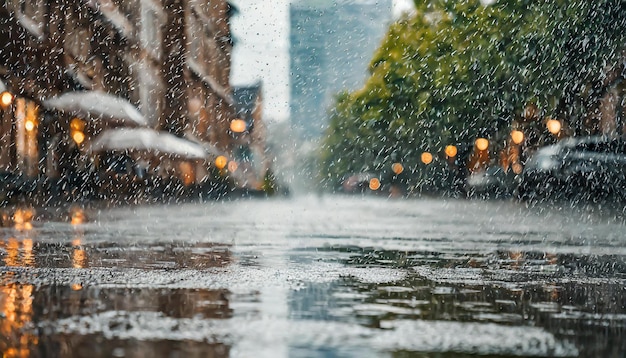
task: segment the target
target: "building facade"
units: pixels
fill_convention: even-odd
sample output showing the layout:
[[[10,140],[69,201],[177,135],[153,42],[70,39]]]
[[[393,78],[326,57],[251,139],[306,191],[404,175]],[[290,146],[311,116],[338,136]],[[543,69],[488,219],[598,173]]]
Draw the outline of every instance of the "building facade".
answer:
[[[0,80],[12,99],[1,107],[0,170],[28,176],[63,177],[63,167],[76,171],[82,165],[93,164],[93,158],[89,158],[89,145],[102,131],[123,125],[98,118],[80,118],[64,109],[45,105],[50,99],[72,92],[92,92],[112,94],[139,110],[145,121],[142,126],[192,140],[231,156],[236,142],[229,132],[230,123],[235,117],[235,109],[230,86],[230,68],[233,43],[230,30],[230,18],[237,10],[224,0],[1,0],[0,7]],[[212,163],[210,156],[205,160],[197,160],[182,167],[192,182],[203,181],[210,172]],[[82,136],[73,136],[78,131]]]
[[[352,91],[362,86],[367,76],[367,67],[376,49],[379,45],[392,19],[392,0],[300,0],[290,5],[290,117],[295,130],[301,133],[305,138],[314,139],[319,137],[327,126],[327,111],[333,103],[336,94],[345,90]]]
[[[236,119],[231,123],[230,130],[235,140],[236,145],[235,154],[236,160],[242,163],[245,174],[244,180],[248,181],[253,188],[261,188],[270,166],[267,156],[267,148],[266,143],[267,129],[262,119],[263,107],[262,85],[259,81],[257,84],[246,86],[238,86],[233,88],[233,96],[235,104],[236,114]]]

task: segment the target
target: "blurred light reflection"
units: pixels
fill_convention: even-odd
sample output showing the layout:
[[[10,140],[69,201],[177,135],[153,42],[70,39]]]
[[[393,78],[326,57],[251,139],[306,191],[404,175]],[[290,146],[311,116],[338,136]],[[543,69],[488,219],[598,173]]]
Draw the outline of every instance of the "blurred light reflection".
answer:
[[[15,229],[22,231],[27,230],[32,230],[32,221],[35,214],[34,209],[28,208],[26,209],[17,209],[13,216],[13,221]]]
[[[11,283],[0,287],[0,311],[3,317],[0,320],[0,334],[4,337],[0,341],[0,349],[4,358],[25,357],[30,357],[31,353],[30,348],[38,343],[38,337],[29,332],[26,328],[31,325],[33,314],[33,296],[34,286]]]
[[[86,253],[82,246],[82,237],[76,237],[72,242],[72,268],[83,268],[87,267],[87,260]]]
[[[35,267],[35,258],[33,250],[34,245],[33,240],[28,238],[20,240],[16,238],[10,238],[0,243],[0,248],[4,248],[6,250],[6,254],[4,260],[5,265],[9,267]]]

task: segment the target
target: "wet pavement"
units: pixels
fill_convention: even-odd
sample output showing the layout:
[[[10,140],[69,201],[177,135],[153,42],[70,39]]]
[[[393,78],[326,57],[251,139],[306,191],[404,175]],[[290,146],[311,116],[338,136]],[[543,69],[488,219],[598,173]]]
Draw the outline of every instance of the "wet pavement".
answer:
[[[451,357],[484,356],[625,357],[626,351],[626,222],[620,208],[549,206],[531,206],[513,201],[496,201],[425,199],[397,200],[373,197],[306,197],[240,200],[166,206],[151,206],[99,209],[23,210],[2,221],[12,226],[0,229],[0,349],[5,357]]]

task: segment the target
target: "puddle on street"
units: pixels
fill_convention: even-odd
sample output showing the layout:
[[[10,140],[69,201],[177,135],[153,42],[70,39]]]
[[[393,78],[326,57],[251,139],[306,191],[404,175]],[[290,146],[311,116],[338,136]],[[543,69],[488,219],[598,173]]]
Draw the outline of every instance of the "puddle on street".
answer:
[[[12,237],[0,241],[0,256],[7,267],[77,268],[104,268],[109,267],[147,269],[204,269],[212,267],[222,267],[228,265],[232,258],[228,246],[210,243],[186,243],[182,244],[164,243],[153,243],[149,245],[138,243],[85,243],[81,236],[77,236],[69,242],[41,242],[28,238],[20,238]]]
[[[232,317],[232,310],[229,306],[228,292],[221,290],[138,288],[122,288],[106,289],[75,284],[70,286],[40,286],[12,283],[10,277],[5,277],[0,288],[0,330],[2,334],[0,349],[5,357],[54,356],[82,357],[90,355],[101,357],[145,355],[151,352],[157,356],[188,355],[227,357],[229,347],[217,342],[210,343],[180,340],[158,339],[143,340],[139,337],[120,339],[114,333],[136,329],[142,325],[138,320],[128,319],[134,313],[149,313],[161,318],[165,317],[176,320],[197,318],[208,319],[227,319]],[[80,326],[80,322],[73,318],[105,316],[116,312],[116,319],[94,321],[99,327]],[[160,324],[157,319],[150,323]]]
[[[166,209],[146,208],[129,215],[128,210],[105,212],[90,225],[77,226],[67,222],[45,221],[31,229],[9,227],[0,233],[0,349],[6,357],[84,356],[103,357],[152,356],[156,357],[315,356],[470,357],[548,356],[621,357],[626,349],[626,260],[614,236],[591,247],[570,235],[547,244],[538,237],[549,235],[538,220],[535,231],[523,235],[507,226],[485,239],[477,240],[470,222],[461,223],[452,236],[445,236],[424,225],[428,217],[419,219],[422,208],[381,201],[395,216],[388,220],[398,223],[398,212],[416,221],[415,225],[396,226],[384,235],[368,234],[348,219],[360,221],[376,215],[382,225],[390,224],[376,211],[363,215],[344,214],[330,221],[327,207],[317,208],[319,217],[288,222],[292,207],[260,202],[238,203],[216,207],[180,207],[179,219],[161,227],[158,218],[173,214]],[[255,220],[237,221],[243,210],[268,214]],[[475,241],[475,249],[462,237],[453,236],[464,232]],[[592,224],[578,232],[602,231]],[[356,202],[334,204],[354,208]],[[353,235],[347,235],[345,225],[353,229]],[[109,225],[118,225],[112,236]],[[487,216],[479,226],[494,218]]]

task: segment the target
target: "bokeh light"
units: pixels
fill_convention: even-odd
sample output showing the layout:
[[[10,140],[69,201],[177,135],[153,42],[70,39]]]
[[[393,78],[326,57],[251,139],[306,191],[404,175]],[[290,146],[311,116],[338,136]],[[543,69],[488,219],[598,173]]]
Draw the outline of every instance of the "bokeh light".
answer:
[[[0,94],[0,103],[3,107],[7,107],[12,104],[13,100],[13,95],[10,93],[5,91]]]
[[[85,136],[83,132],[79,131],[74,131],[72,134],[72,138],[75,142],[75,143],[79,145],[83,143],[85,139]]]
[[[215,160],[215,165],[218,169],[222,169],[225,168],[228,162],[228,159],[224,156],[218,156]]]
[[[423,163],[428,165],[429,164],[433,161],[433,157],[431,153],[427,152],[423,152],[421,155],[421,160]]]
[[[33,131],[35,127],[35,123],[31,120],[27,120],[24,124],[24,128],[29,132]]]
[[[380,188],[381,184],[379,179],[377,178],[371,178],[369,182],[369,188],[374,191],[378,190]]]
[[[483,151],[487,150],[489,145],[489,141],[485,138],[477,138],[475,142],[476,148],[481,151]]]
[[[555,134],[555,135],[560,132],[562,126],[560,121],[555,119],[550,119],[546,122],[546,126],[548,130],[551,134]]]
[[[513,130],[511,133],[511,138],[513,143],[515,144],[519,144],[523,142],[524,138],[524,133],[521,131],[517,130]]]
[[[447,145],[449,146],[446,146],[444,151],[447,157],[450,158],[454,157],[457,155],[458,151],[456,146],[452,145]]]
[[[404,168],[402,164],[397,162],[392,164],[392,171],[397,175],[401,174],[404,170]]]
[[[233,172],[235,172],[238,168],[238,163],[234,161],[230,161],[227,167],[228,171]]]
[[[247,126],[245,121],[241,119],[234,119],[233,121],[232,119],[230,126],[230,130],[235,133],[241,133],[245,131]]]

